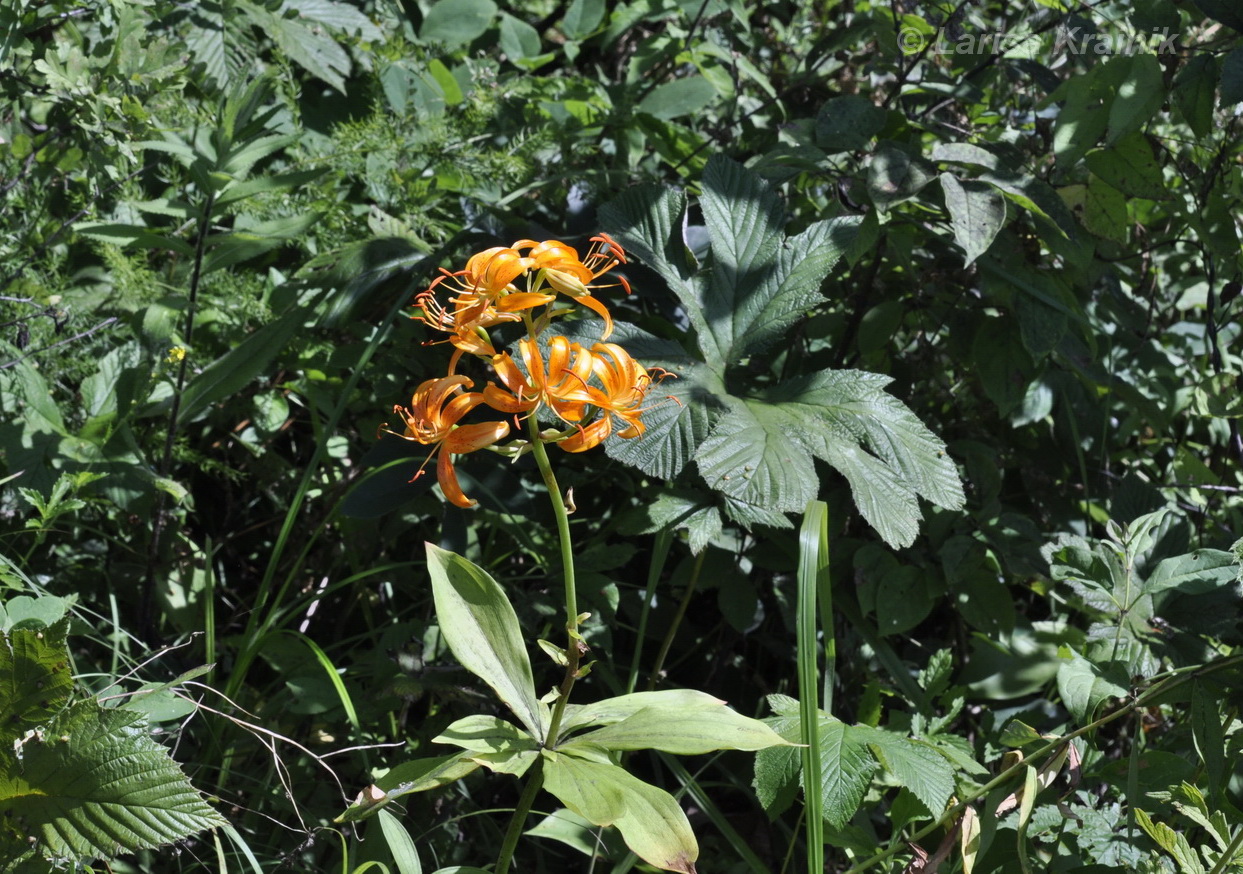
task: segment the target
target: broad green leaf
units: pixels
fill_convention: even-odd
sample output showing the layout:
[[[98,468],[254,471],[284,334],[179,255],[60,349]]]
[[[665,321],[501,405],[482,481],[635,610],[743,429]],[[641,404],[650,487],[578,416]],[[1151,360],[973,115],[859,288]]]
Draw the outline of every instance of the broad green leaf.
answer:
[[[1181,68],[1175,78],[1171,94],[1175,105],[1196,137],[1206,137],[1212,129],[1212,123],[1218,78],[1216,59],[1209,52],[1192,56]]]
[[[1201,549],[1190,553],[1165,559],[1155,567],[1144,582],[1143,591],[1150,594],[1168,590],[1194,595],[1213,591],[1233,584],[1237,580],[1238,567],[1231,552],[1211,549]]]
[[[700,287],[702,316],[712,336],[710,345],[700,338],[707,359],[729,365],[770,345],[821,299],[820,286],[831,269],[849,247],[858,229],[858,218],[846,217],[816,223],[794,238],[784,237],[784,213],[774,192],[757,175],[726,159],[712,159],[705,170],[701,203],[711,238],[712,256],[709,282]]]
[[[12,628],[0,636],[0,715],[0,750],[11,749],[13,744],[25,731],[44,724],[67,703],[73,687],[66,638],[69,623],[68,619],[60,619],[52,624],[32,627]],[[22,611],[22,605],[17,603],[18,616]]]
[[[723,524],[720,512],[708,493],[687,489],[665,491],[645,508],[650,525],[643,533],[652,533],[663,529],[682,530],[687,531],[687,542],[692,553],[697,555],[715,537],[723,530]]]
[[[242,182],[231,183],[223,189],[214,202],[214,212],[225,212],[223,207],[254,195],[262,193],[272,193],[297,189],[318,178],[326,172],[326,168],[318,168],[309,170],[292,172],[273,176],[262,176]]]
[[[886,112],[866,97],[852,96],[833,97],[820,108],[815,121],[815,143],[828,154],[856,151],[866,148],[874,136],[880,132],[886,120]]]
[[[1167,95],[1163,81],[1161,65],[1156,55],[1147,53],[1139,53],[1131,55],[1123,55],[1110,60],[1106,67],[1120,66],[1121,70],[1113,75],[1117,77],[1116,92],[1109,111],[1106,145],[1114,145],[1124,138],[1141,129],[1160,109]]]
[[[263,28],[285,55],[309,74],[322,80],[341,93],[345,94],[345,78],[352,68],[349,55],[333,36],[322,28],[313,27],[269,11],[260,5],[242,0],[235,0],[238,6],[243,9],[257,26]]]
[[[603,853],[609,855],[611,851],[622,851],[622,843],[613,832],[602,832],[588,820],[565,808],[559,808],[548,815],[533,827],[524,832],[525,836],[546,838],[562,843],[591,858]]]
[[[913,157],[893,143],[884,142],[878,148],[869,165],[867,183],[874,204],[883,212],[890,207],[913,197],[936,176],[935,171],[921,159]]]
[[[913,543],[918,534],[922,513],[919,507],[916,492],[903,481],[897,472],[882,461],[856,445],[826,439],[817,444],[816,454],[831,465],[846,478],[856,507],[865,520],[891,545],[904,546]]]
[[[1092,173],[1126,195],[1157,200],[1168,199],[1170,195],[1165,183],[1160,166],[1157,162],[1148,141],[1142,133],[1136,132],[1116,143],[1112,148],[1097,150],[1087,153],[1086,164]]]
[[[818,482],[811,453],[797,434],[798,425],[787,412],[775,405],[751,401],[733,403],[731,411],[718,421],[710,436],[700,446],[696,456],[699,472],[713,489],[745,502],[785,512],[799,510],[815,497]]]
[[[545,752],[544,787],[568,808],[596,825],[617,827],[628,847],[644,861],[664,870],[694,874],[698,847],[686,817],[674,798],[665,791],[641,781],[618,766],[589,761],[570,755]]]
[[[383,42],[385,33],[358,9],[347,3],[334,0],[283,0],[282,9],[295,9],[302,18],[357,35],[364,40],[374,42]]]
[[[1082,75],[1069,78],[1065,86],[1065,102],[1058,114],[1054,134],[1053,147],[1059,167],[1068,169],[1080,160],[1095,145],[1108,126],[1114,91],[1103,75],[1103,65],[1096,65]]]
[[[1237,103],[1243,103],[1243,47],[1237,47],[1226,56],[1226,60],[1222,61],[1222,107],[1233,106]]]
[[[1239,392],[1240,373],[1226,371],[1205,376],[1195,387],[1192,401],[1191,410],[1195,415],[1214,418],[1236,419],[1243,416],[1243,393]]]
[[[941,173],[940,177],[955,239],[966,255],[965,265],[969,265],[986,252],[1005,223],[1006,217],[1005,198],[992,186],[986,183],[969,181],[961,182],[950,173]]]
[[[567,36],[574,40],[581,40],[590,35],[600,24],[604,17],[606,10],[605,0],[572,0],[562,21],[562,28]]]
[[[435,43],[451,49],[473,40],[483,35],[491,25],[499,9],[492,0],[439,0],[426,14],[418,37],[425,43]]]
[[[308,313],[300,308],[295,308],[252,334],[220,358],[210,364],[188,383],[182,395],[178,421],[183,424],[192,421],[213,404],[239,392],[267,368],[276,355],[281,352],[298,330],[302,329]],[[163,406],[148,412],[161,412]]]
[[[928,743],[916,739],[903,737],[884,730],[861,726],[853,726],[848,728],[853,740],[867,743],[882,765],[898,782],[909,790],[927,809],[935,819],[941,815],[954,789],[954,769],[943,755]]]
[[[1092,233],[1119,243],[1126,243],[1128,236],[1129,222],[1125,195],[1095,175],[1089,177],[1089,181],[1084,192],[1083,209],[1083,224]]]
[[[603,225],[624,247],[628,253],[659,274],[687,309],[695,329],[703,331],[706,324],[698,304],[698,296],[691,283],[695,262],[684,240],[687,200],[684,193],[653,185],[642,185],[630,189],[600,208],[600,218]]]
[[[538,741],[544,741],[546,707],[539,703],[534,687],[530,663],[516,615],[503,591],[490,575],[467,559],[428,543],[426,547],[437,617],[442,634],[459,663],[485,681]]]
[[[1111,662],[1104,666],[1098,666],[1077,653],[1071,653],[1071,657],[1060,665],[1057,674],[1057,685],[1063,703],[1080,724],[1086,724],[1100,705],[1109,698],[1126,696],[1129,692],[1125,670],[1117,662]]]
[[[71,707],[50,722],[41,736],[28,738],[17,752],[0,748],[0,817],[21,816],[26,832],[38,839],[38,851],[49,858],[82,860],[160,846],[225,823],[222,817],[206,804],[165,749],[148,736],[144,714],[126,710],[103,710],[92,699]],[[12,850],[13,832],[0,831],[0,856]]]
[[[455,745],[474,752],[498,753],[524,749],[536,749],[537,745],[531,736],[510,723],[492,715],[476,714],[457,720],[432,739],[432,742]]]
[[[704,706],[690,707],[666,704],[653,704],[618,722],[578,737],[563,749],[571,749],[574,743],[592,744],[610,750],[656,749],[680,755],[695,755],[726,749],[753,751],[788,743],[762,722],[739,714],[720,701]]]
[[[74,598],[66,598],[44,595],[37,597],[19,595],[0,603],[0,633],[7,634],[16,627],[39,631],[46,627],[54,625],[64,618],[74,602]],[[8,706],[0,703],[0,712],[8,712]]]
[[[698,74],[675,80],[657,86],[637,105],[637,110],[648,114],[662,120],[670,120],[699,112],[717,97],[717,90],[708,80]]]
[[[500,44],[502,49],[511,61],[534,57],[540,53],[541,45],[540,35],[536,29],[526,22],[507,13],[501,13],[500,36]]]
[[[605,727],[620,722],[645,709],[654,707],[668,709],[700,709],[723,705],[723,701],[703,692],[686,689],[634,693],[610,698],[587,705],[567,704],[562,723],[562,737],[576,729]]]
[[[258,223],[236,222],[234,230],[228,233],[209,236],[206,241],[207,255],[204,261],[203,273],[207,274],[257,256],[285,244],[289,240],[300,237],[319,220],[319,213],[306,213]]]

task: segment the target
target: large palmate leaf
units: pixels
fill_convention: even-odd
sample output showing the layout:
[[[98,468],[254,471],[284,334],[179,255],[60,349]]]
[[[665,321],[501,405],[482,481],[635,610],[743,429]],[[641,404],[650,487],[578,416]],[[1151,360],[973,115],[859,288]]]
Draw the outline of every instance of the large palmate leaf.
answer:
[[[919,532],[921,498],[953,510],[965,503],[961,482],[943,444],[901,401],[885,392],[889,377],[857,371],[824,371],[749,391],[737,365],[771,345],[822,300],[820,288],[834,264],[853,241],[859,223],[851,216],[815,223],[796,236],[786,237],[784,212],[776,193],[756,174],[719,156],[708,163],[703,180],[702,209],[710,247],[702,265],[696,264],[686,241],[687,200],[682,194],[651,187],[632,189],[602,209],[603,222],[634,255],[657,271],[680,302],[696,337],[703,363],[690,361],[684,350],[644,359],[641,350],[631,350],[637,359],[665,366],[679,376],[660,385],[679,405],[654,405],[644,416],[649,429],[642,439],[606,443],[610,455],[661,478],[674,478],[693,459],[701,476],[721,497],[726,515],[745,524],[783,525],[785,513],[799,511],[820,492],[815,458],[826,462],[846,477],[862,516],[893,546],[909,545]]]
[[[437,617],[444,637],[460,664],[484,680],[537,740],[544,741],[547,707],[539,702],[535,691],[530,663],[516,615],[503,591],[491,576],[467,559],[428,543],[426,547]]]
[[[6,823],[17,823],[19,833],[36,839],[36,850],[46,858],[85,860],[169,843],[226,823],[194,789],[169,754],[146,733],[146,716],[136,711],[102,709],[91,699],[63,711],[40,731],[30,733],[16,747],[0,748],[0,817]],[[0,829],[0,857],[13,858],[32,845],[11,829]]]
[[[639,780],[618,766],[607,762],[592,761],[573,755],[545,751],[544,788],[556,797],[568,808],[596,825],[617,827],[628,847],[643,860],[662,869],[693,874],[698,853],[698,846],[686,817],[674,798],[663,790]]]

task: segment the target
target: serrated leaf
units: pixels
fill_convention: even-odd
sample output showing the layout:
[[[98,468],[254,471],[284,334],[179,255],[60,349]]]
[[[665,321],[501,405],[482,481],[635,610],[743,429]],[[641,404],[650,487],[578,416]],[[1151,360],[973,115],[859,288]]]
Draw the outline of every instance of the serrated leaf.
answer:
[[[642,417],[646,428],[643,436],[632,439],[609,439],[604,445],[607,456],[637,468],[652,477],[669,480],[677,476],[709,434],[714,420],[722,406],[719,394],[724,391],[719,379],[706,368],[683,359],[681,363],[666,363],[673,374],[650,388],[645,401],[646,411]],[[658,357],[642,357],[629,349],[649,369],[662,363]],[[628,346],[623,339],[619,345]]]
[[[695,707],[664,704],[651,705],[616,723],[580,736],[560,748],[570,750],[576,742],[613,750],[656,749],[680,755],[697,755],[724,749],[753,751],[788,744],[764,723],[737,713],[720,701]]]
[[[766,348],[820,299],[819,286],[852,241],[860,220],[852,216],[815,223],[798,236],[787,239],[784,234],[784,212],[774,192],[758,175],[727,159],[713,158],[704,171],[701,204],[711,239],[712,261],[709,281],[701,290],[700,308],[711,336],[711,344],[704,347],[706,359],[730,364]]]
[[[502,589],[489,574],[463,557],[427,542],[426,549],[437,616],[443,636],[459,663],[486,682],[538,741],[543,741],[545,707],[539,703],[534,687],[530,663],[516,615]]]
[[[816,496],[818,482],[811,454],[794,433],[789,415],[773,405],[756,402],[736,402],[731,411],[718,421],[711,434],[699,447],[696,460],[700,473],[712,488],[742,501],[780,511],[796,511]]]
[[[1238,567],[1231,552],[1212,549],[1200,549],[1190,553],[1165,559],[1154,568],[1145,581],[1142,591],[1151,594],[1168,590],[1172,590],[1191,595],[1207,593],[1233,584],[1237,580]]]
[[[1072,653],[1071,658],[1059,666],[1057,677],[1058,690],[1063,703],[1079,723],[1083,724],[1089,721],[1098,706],[1110,697],[1123,697],[1128,694],[1127,677],[1124,669],[1117,662],[1111,662],[1104,666],[1098,666],[1077,653]]]
[[[881,143],[868,166],[868,189],[874,203],[883,212],[891,206],[913,197],[936,176],[935,172],[921,160],[910,156],[902,149],[888,143]]]
[[[1111,148],[1089,152],[1086,158],[1087,167],[1095,175],[1126,195],[1158,200],[1168,199],[1170,195],[1165,185],[1160,165],[1156,161],[1149,143],[1142,133],[1136,132],[1119,141]]]
[[[671,795],[634,777],[616,765],[588,761],[570,755],[547,753],[544,765],[544,788],[556,797],[568,808],[596,825],[617,827],[628,847],[643,860],[662,869],[694,874],[698,847],[686,816]]]
[[[851,95],[836,97],[829,100],[818,111],[815,122],[815,144],[829,154],[854,151],[866,148],[872,138],[883,128],[886,118],[885,111],[864,97]]]
[[[885,769],[927,808],[934,819],[940,816],[954,790],[954,769],[942,754],[925,742],[911,738],[905,738],[883,730],[860,726],[853,726],[849,729],[856,739],[867,743]]]
[[[1006,217],[1005,198],[992,186],[986,183],[972,181],[962,182],[949,173],[941,173],[940,179],[956,243],[964,250],[966,257],[964,264],[968,266],[987,251],[1004,225]]]
[[[848,479],[860,511],[892,545],[907,545],[914,540],[921,517],[915,494],[951,510],[961,507],[965,500],[955,464],[945,453],[944,444],[900,401],[883,391],[890,381],[889,377],[857,371],[826,371],[792,379],[770,391],[766,399],[783,413],[783,423],[808,450],[840,470]]]
[[[821,769],[820,789],[824,819],[836,829],[843,828],[855,814],[877,768],[877,763],[863,738],[859,737],[854,728],[834,718],[821,715],[819,737]]]
[[[20,766],[9,749],[0,749],[0,817],[20,816],[29,834],[39,839],[38,851],[50,858],[83,860],[163,845],[225,823],[223,818],[204,802],[166,751],[148,736],[144,714],[126,710],[103,710],[91,699],[62,712],[44,731],[42,740],[32,739],[22,745]],[[0,832],[0,851],[12,849],[6,846],[12,832]]]
[[[698,554],[715,537],[721,532],[723,525],[720,512],[707,494],[688,489],[663,492],[645,508],[651,524],[646,533],[666,529],[687,531],[688,545],[693,554]]]
[[[45,723],[68,702],[73,686],[66,640],[69,623],[68,619],[61,619],[43,628],[13,628],[0,637],[0,749],[11,748],[13,742],[29,729]]]

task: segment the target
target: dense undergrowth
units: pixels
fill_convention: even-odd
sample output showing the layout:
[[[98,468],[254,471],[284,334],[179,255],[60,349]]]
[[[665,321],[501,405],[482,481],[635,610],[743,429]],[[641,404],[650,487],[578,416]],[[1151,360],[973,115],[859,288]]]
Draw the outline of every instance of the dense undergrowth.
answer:
[[[382,434],[418,384],[445,373],[446,348],[412,304],[444,269],[513,241],[561,240],[583,253],[602,231],[628,259],[612,271],[630,284],[592,292],[609,307],[614,341],[652,371],[643,436],[552,457],[569,504],[582,638],[595,665],[571,684],[576,705],[647,690],[707,692],[795,743],[816,734],[815,755],[772,741],[686,757],[618,745],[598,754],[679,800],[706,871],[820,870],[881,871],[1243,871],[1238,540],[1243,537],[1238,343],[1243,17],[1228,0],[753,3],[712,0],[495,4],[493,0],[13,1],[0,8],[0,456],[0,871],[82,865],[111,872],[428,870],[495,863],[524,783],[487,771],[417,794],[410,763],[450,752],[434,740],[461,719],[507,713],[464,663],[434,602],[425,541],[466,557],[512,601],[539,695],[564,681],[554,661],[566,627],[557,514],[536,458],[470,452],[456,467],[472,511],[451,505],[421,468],[429,447]],[[640,865],[621,838],[542,793],[515,852],[515,871],[622,871]],[[129,814],[111,809],[106,779],[75,785],[66,767],[142,760]],[[600,337],[600,321],[581,309],[555,323],[585,348]],[[482,383],[488,363],[470,360],[462,371]]]

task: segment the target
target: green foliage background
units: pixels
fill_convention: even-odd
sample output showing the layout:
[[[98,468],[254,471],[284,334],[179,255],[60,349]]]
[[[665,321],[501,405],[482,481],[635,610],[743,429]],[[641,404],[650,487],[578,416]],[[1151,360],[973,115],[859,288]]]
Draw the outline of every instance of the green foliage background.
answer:
[[[410,795],[359,826],[333,823],[355,794],[400,761],[446,753],[430,741],[461,716],[495,706],[448,652],[435,622],[423,541],[463,553],[507,586],[529,641],[559,633],[556,548],[535,467],[478,454],[459,465],[478,512],[448,508],[417,471],[420,448],[375,436],[392,406],[444,365],[407,307],[441,267],[518,238],[585,240],[604,229],[629,246],[632,296],[610,298],[620,338],[636,356],[677,373],[660,388],[681,401],[652,410],[649,442],[610,441],[604,453],[558,457],[558,478],[574,491],[581,596],[596,670],[575,692],[593,700],[647,685],[704,690],[798,737],[796,624],[797,514],[811,497],[829,503],[837,664],[821,727],[828,870],[904,870],[913,833],[932,855],[950,829],[945,808],[981,788],[977,853],[950,837],[941,870],[1241,871],[1240,581],[1231,547],[1243,534],[1239,329],[1243,17],[1228,0],[885,2],[362,0],[7,0],[0,7],[0,536],[0,600],[33,594],[76,597],[67,640],[79,698],[159,687],[207,664],[211,672],[153,696],[145,718],[231,827],[113,861],[112,871],[401,869],[489,864],[504,824],[481,811],[515,806],[516,782],[476,775],[445,791]],[[704,871],[781,871],[805,858],[798,755],[778,749],[677,761],[645,752],[627,767],[681,797],[699,838]],[[597,849],[613,871],[635,864],[615,842],[566,819],[545,820],[519,851],[525,870],[585,870]],[[1033,752],[1088,725],[1091,730],[1011,771],[1013,749]],[[774,272],[737,278],[733,265],[769,251]],[[907,429],[903,447],[889,446],[860,421]],[[874,373],[845,397],[832,373]],[[751,287],[765,287],[769,309],[747,309]],[[555,666],[537,664],[537,688],[555,682]],[[799,279],[831,265],[825,283]]]

